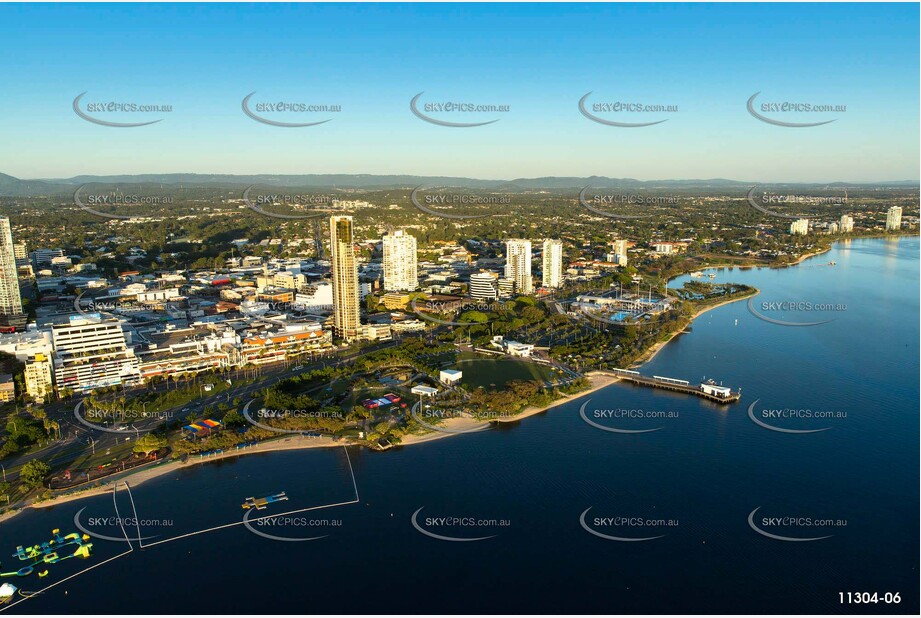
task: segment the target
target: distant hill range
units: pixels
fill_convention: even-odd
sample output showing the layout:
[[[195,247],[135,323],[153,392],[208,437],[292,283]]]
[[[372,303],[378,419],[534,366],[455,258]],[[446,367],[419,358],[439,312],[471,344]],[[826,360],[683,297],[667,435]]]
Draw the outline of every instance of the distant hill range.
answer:
[[[63,179],[38,179],[26,180],[0,173],[0,196],[19,197],[68,194],[81,185],[93,183],[124,186],[128,185],[193,188],[239,188],[249,186],[315,189],[405,189],[421,186],[428,187],[452,187],[479,190],[523,191],[580,189],[587,186],[612,189],[658,191],[665,190],[740,191],[761,183],[723,179],[656,180],[644,181],[628,178],[615,178],[598,176],[521,178],[510,180],[488,180],[459,177],[435,176],[348,174],[271,175],[191,174],[149,174],[96,176],[86,175]],[[772,189],[796,187],[804,189],[835,188],[917,188],[921,183],[917,180],[871,183],[762,183]]]

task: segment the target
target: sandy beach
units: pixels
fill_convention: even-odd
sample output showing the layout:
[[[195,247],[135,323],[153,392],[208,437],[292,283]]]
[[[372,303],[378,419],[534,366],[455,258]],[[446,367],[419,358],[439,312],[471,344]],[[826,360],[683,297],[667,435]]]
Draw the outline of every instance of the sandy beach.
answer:
[[[111,492],[115,483],[126,481],[133,487],[141,484],[146,481],[201,464],[252,454],[315,448],[328,448],[348,446],[347,443],[326,438],[312,438],[291,435],[292,436],[264,442],[241,449],[229,451],[204,457],[190,456],[187,461],[173,460],[149,466],[136,471],[121,475],[114,475],[115,479],[102,479],[87,485],[85,489],[75,489],[42,502],[32,503],[14,512],[6,513],[0,517],[1,522],[24,512],[28,509],[52,508],[68,502]]]
[[[488,429],[491,423],[487,422],[483,422],[475,419],[462,417],[456,418],[445,419],[440,426],[450,431],[433,431],[423,434],[407,434],[402,437],[402,442],[397,446],[404,446],[423,443],[466,433],[472,433]]]
[[[589,388],[574,394],[564,396],[545,407],[534,406],[530,406],[513,416],[496,419],[501,423],[516,422],[543,412],[606,387],[618,381],[619,378],[607,374],[588,372],[585,377],[589,380],[590,384]]]

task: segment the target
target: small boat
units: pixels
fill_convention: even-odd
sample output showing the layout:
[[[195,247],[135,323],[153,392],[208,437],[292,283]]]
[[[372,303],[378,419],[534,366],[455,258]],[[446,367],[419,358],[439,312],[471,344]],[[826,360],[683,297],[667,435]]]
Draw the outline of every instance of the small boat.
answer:
[[[289,500],[285,492],[280,492],[280,493],[261,498],[257,498],[251,497],[247,498],[241,506],[244,509],[249,509],[253,508],[257,510],[261,510],[266,509],[267,505],[275,502]]]
[[[715,279],[716,275],[713,273],[711,273],[707,276],[711,279]]]
[[[43,571],[38,573],[38,577],[41,578],[43,578],[47,576],[49,572],[47,571],[49,570],[45,570]]]
[[[691,277],[693,277],[698,278],[703,276],[703,272],[701,271],[695,271],[691,273]]]

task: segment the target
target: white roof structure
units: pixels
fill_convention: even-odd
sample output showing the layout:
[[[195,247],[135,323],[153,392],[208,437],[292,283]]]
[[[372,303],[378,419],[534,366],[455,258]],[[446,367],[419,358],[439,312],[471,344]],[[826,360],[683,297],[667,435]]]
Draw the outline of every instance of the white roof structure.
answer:
[[[459,381],[463,375],[462,371],[453,369],[445,369],[440,371],[439,377],[441,381],[448,382],[452,382]]]

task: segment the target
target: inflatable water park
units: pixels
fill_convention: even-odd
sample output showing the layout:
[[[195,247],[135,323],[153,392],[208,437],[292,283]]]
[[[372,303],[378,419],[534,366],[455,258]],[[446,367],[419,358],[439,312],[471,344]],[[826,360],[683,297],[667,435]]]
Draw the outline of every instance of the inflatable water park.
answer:
[[[20,545],[12,555],[21,561],[29,563],[15,571],[5,572],[0,572],[0,577],[25,577],[32,574],[38,566],[53,564],[72,558],[81,558],[86,559],[90,557],[93,543],[89,543],[90,537],[85,534],[72,533],[62,536],[59,529],[53,529],[53,539],[25,548]],[[44,569],[37,574],[40,578],[48,575],[48,570]]]

